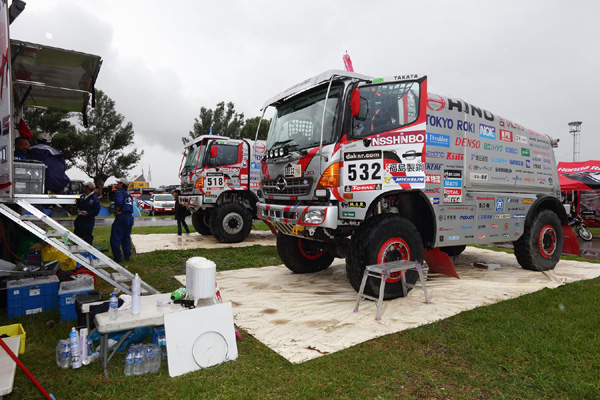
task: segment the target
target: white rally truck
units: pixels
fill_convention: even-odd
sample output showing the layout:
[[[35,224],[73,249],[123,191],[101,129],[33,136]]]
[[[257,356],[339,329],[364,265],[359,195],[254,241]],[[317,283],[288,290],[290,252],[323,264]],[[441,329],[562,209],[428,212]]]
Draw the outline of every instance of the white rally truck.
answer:
[[[304,81],[267,101],[262,109],[273,106],[276,110],[268,134],[266,154],[262,161],[259,217],[272,223],[278,231],[277,242],[278,253],[287,267],[298,274],[326,269],[336,257],[345,257],[347,275],[353,287],[359,289],[365,266],[396,260],[426,260],[431,270],[457,276],[449,255],[458,255],[469,244],[513,242],[517,259],[523,268],[539,271],[553,269],[563,249],[563,226],[567,225],[567,216],[559,199],[559,183],[551,138],[461,100],[427,93],[427,76],[413,74],[374,79],[363,75],[341,71],[329,71]],[[402,296],[400,277],[390,277],[385,287],[385,299]],[[369,280],[365,292],[378,296],[379,283]],[[417,273],[405,275],[410,284],[417,280]]]
[[[260,172],[260,162],[265,151],[265,141],[239,140],[220,136],[204,135],[195,139],[186,145],[183,162],[180,169],[181,189],[180,203],[191,212],[193,225],[197,232],[204,235],[212,234],[217,240],[226,243],[234,243],[244,241],[249,234],[252,226],[252,220],[256,215],[256,206],[258,199],[256,195],[259,186]]]

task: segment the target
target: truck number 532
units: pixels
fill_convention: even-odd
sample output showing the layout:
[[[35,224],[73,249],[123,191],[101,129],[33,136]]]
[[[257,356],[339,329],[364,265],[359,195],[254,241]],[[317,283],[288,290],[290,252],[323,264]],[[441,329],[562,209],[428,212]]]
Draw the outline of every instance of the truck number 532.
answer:
[[[355,163],[347,165],[347,176],[349,181],[377,181],[381,180],[381,163],[367,163],[353,164]]]

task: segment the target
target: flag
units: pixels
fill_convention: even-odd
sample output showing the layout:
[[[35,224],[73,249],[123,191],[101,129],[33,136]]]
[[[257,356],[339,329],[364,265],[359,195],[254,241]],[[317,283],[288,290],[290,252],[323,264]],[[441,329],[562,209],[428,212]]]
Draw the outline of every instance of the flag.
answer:
[[[150,184],[152,181],[150,166],[149,165],[148,172],[148,179],[147,179]]]
[[[353,65],[352,67],[352,62],[348,53],[346,52],[343,57],[343,59],[346,71],[350,72],[354,72]]]
[[[211,124],[210,128],[209,135],[212,135],[213,125]]]

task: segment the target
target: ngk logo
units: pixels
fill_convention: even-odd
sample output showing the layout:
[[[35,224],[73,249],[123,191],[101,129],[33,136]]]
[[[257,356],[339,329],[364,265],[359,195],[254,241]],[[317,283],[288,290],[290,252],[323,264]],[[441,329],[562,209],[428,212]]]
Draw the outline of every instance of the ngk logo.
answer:
[[[479,129],[479,136],[485,138],[495,140],[496,138],[496,128],[492,126],[489,126],[484,124],[480,124]]]
[[[410,134],[398,136],[374,137],[370,145],[374,146],[397,145],[404,144],[425,143],[425,135],[421,133],[417,134]]]

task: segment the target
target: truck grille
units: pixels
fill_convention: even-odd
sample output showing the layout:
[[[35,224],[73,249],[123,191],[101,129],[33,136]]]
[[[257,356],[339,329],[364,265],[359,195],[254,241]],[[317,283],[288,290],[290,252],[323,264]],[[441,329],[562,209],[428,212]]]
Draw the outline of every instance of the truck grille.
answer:
[[[279,195],[300,196],[309,195],[313,182],[313,178],[284,178],[280,176],[279,178],[268,180],[263,180],[262,185],[263,192],[267,195]]]

